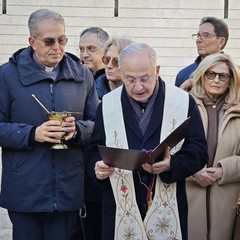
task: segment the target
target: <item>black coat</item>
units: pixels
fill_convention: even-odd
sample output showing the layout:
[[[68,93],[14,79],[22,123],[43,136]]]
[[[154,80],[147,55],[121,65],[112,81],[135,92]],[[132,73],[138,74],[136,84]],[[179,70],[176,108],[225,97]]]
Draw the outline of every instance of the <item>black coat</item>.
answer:
[[[177,182],[177,198],[183,239],[187,240],[187,202],[185,186],[185,178],[200,170],[206,163],[208,158],[207,153],[207,146],[202,123],[199,111],[193,98],[190,96],[188,116],[191,116],[191,121],[185,141],[181,149],[176,154],[171,157],[171,171],[163,173],[159,175],[164,183],[170,183]],[[159,92],[156,99],[151,119],[143,138],[132,108],[127,97],[125,88],[123,88],[121,99],[128,143],[130,149],[143,149],[150,150],[159,144],[160,133],[161,129],[163,113],[165,90],[165,86],[164,82],[160,80]],[[103,234],[102,239],[114,239],[115,210],[116,208],[113,194],[109,179],[105,179],[107,180],[101,181],[104,187],[103,200]],[[88,171],[94,175],[94,168],[95,162],[101,160],[97,145],[105,145],[105,136],[102,113],[102,104],[100,104],[97,113],[92,139],[86,154],[87,159],[86,160],[91,162]],[[147,189],[144,185],[140,183],[137,173],[134,173],[134,178],[137,202],[142,218],[144,218],[146,214],[147,208],[146,195],[147,197]],[[151,181],[151,175],[146,172],[141,174],[141,181],[145,183],[148,187]]]

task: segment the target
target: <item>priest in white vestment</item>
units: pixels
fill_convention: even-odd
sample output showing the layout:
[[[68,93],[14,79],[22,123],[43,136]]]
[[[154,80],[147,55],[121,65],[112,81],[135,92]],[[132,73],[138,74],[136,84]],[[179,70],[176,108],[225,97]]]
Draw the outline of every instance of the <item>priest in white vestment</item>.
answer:
[[[185,186],[185,179],[189,176],[202,169],[208,160],[207,146],[202,123],[196,103],[191,96],[175,86],[165,83],[159,76],[160,67],[157,63],[156,53],[148,44],[134,43],[126,47],[119,56],[119,65],[124,85],[104,96],[102,102],[99,106],[96,115],[96,120],[91,142],[86,152],[86,161],[91,161],[87,170],[104,188],[102,209],[103,213],[102,240],[146,240],[154,239],[163,240],[170,239],[187,240],[187,202]],[[145,163],[141,170],[133,171],[115,168],[104,164],[99,153],[98,145],[105,145],[110,147],[151,151],[188,117],[190,117],[190,122],[185,139],[172,149],[166,146],[165,155],[161,157],[153,164]],[[132,161],[130,156],[127,160]]]

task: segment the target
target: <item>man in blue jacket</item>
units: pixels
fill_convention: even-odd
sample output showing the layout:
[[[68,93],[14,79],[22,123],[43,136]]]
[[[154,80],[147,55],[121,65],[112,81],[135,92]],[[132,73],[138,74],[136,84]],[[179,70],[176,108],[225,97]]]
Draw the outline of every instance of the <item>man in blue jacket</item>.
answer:
[[[13,239],[38,240],[69,240],[75,224],[76,210],[84,208],[84,168],[82,152],[82,147],[89,141],[93,128],[95,112],[99,101],[96,93],[94,80],[90,71],[80,63],[80,59],[70,54],[63,52],[68,40],[65,34],[65,25],[63,17],[56,12],[46,9],[41,9],[32,13],[28,22],[30,33],[29,42],[30,46],[15,53],[8,62],[2,65],[0,69],[0,145],[2,149],[2,182],[0,200],[0,206],[7,209],[13,226]],[[46,112],[32,97],[33,93],[49,111],[66,111],[73,112],[72,116],[66,118],[64,122],[49,120]],[[64,142],[68,148],[64,150],[51,149],[52,144],[60,143],[65,133]]]
[[[203,18],[202,18],[200,23],[198,33],[192,35],[193,40],[196,40],[197,51],[199,55],[196,59],[194,63],[191,64],[183,69],[178,73],[175,81],[175,85],[179,87],[180,86],[188,79],[190,78],[191,74],[195,71],[202,60],[205,57],[211,54],[218,53],[222,51],[226,45],[229,37],[229,33],[227,24],[222,20],[215,17],[205,17]]]

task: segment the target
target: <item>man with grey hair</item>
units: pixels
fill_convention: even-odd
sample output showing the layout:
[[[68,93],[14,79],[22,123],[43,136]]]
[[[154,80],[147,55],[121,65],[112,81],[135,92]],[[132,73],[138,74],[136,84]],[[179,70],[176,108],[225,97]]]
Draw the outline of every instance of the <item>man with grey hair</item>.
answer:
[[[63,17],[59,13],[46,9],[40,9],[30,15],[28,24],[30,33],[29,40],[30,46],[14,53],[7,63],[0,66],[0,145],[2,149],[2,180],[0,200],[0,206],[7,209],[11,221],[13,225],[13,240],[69,240],[74,228],[76,217],[76,211],[84,208],[84,170],[82,146],[90,140],[95,118],[95,112],[99,102],[95,87],[95,82],[89,69],[82,65],[80,59],[75,56],[64,51],[68,40],[65,34],[65,25]],[[60,112],[71,113],[62,121],[57,119],[49,120],[49,112],[55,113]],[[61,143],[63,141],[64,145],[60,145],[61,149],[53,149],[53,145]]]
[[[87,240],[96,240],[100,239],[101,233],[101,217],[102,219],[101,210],[101,200],[102,192],[100,187],[93,182],[89,176],[87,171],[85,171],[85,177],[84,181],[85,187],[85,195],[86,215],[84,219],[80,219],[77,212],[77,218],[76,223],[75,230],[70,240],[78,240],[82,234],[82,231]],[[105,66],[101,58],[104,56],[104,46],[107,41],[109,37],[108,33],[99,27],[89,27],[82,31],[80,35],[79,46],[80,54],[80,58],[86,67],[87,66],[92,73],[95,80],[101,75],[105,74]],[[84,164],[87,165],[87,163]]]
[[[102,62],[102,58],[104,54],[103,49],[103,48],[109,37],[108,33],[101,28],[99,27],[91,27],[82,31],[80,35],[79,46],[80,54],[80,58],[87,67],[91,70],[94,75],[95,80],[96,79],[101,75],[105,73],[104,68],[104,63]]]
[[[169,239],[187,240],[187,202],[185,186],[185,178],[203,168],[207,161],[207,145],[200,115],[194,100],[190,95],[175,86],[166,83],[159,78],[159,68],[156,63],[157,59],[156,53],[149,45],[142,43],[132,43],[122,50],[119,56],[119,64],[123,81],[123,85],[105,95],[98,108],[91,142],[87,148],[85,161],[89,161],[89,172],[96,177],[104,189],[102,206],[103,220],[102,239],[121,239],[132,238],[141,240],[154,239],[162,240]],[[146,163],[141,165],[142,169],[126,170],[113,167],[104,163],[98,149],[99,145],[105,145],[111,148],[117,148],[142,150],[151,152],[168,134],[190,116],[190,122],[185,139],[170,151],[170,147],[166,146],[164,156],[158,157],[157,161],[152,164]],[[124,157],[123,162],[131,162],[133,156]],[[115,159],[116,155],[111,155],[114,163]]]
[[[175,85],[179,87],[188,79],[189,79],[192,73],[196,70],[202,59],[211,54],[218,53],[222,52],[226,45],[229,37],[229,33],[228,26],[223,20],[215,17],[203,17],[200,22],[199,26],[198,33],[192,34],[192,38],[196,41],[197,51],[199,56],[196,58],[195,62],[184,68],[176,75]]]

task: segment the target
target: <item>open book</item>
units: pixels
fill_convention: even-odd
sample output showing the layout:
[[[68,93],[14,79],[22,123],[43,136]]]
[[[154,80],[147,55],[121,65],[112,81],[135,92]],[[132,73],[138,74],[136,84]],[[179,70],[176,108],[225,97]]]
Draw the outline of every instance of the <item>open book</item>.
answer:
[[[104,146],[99,145],[98,147],[103,161],[107,165],[119,168],[133,171],[135,170],[139,171],[142,169],[141,164],[148,163],[152,164],[163,159],[165,153],[165,149],[169,146],[171,149],[177,145],[181,140],[185,138],[190,120],[190,116],[180,125],[173,131],[157,146],[152,150],[149,151],[143,150],[124,149]]]

